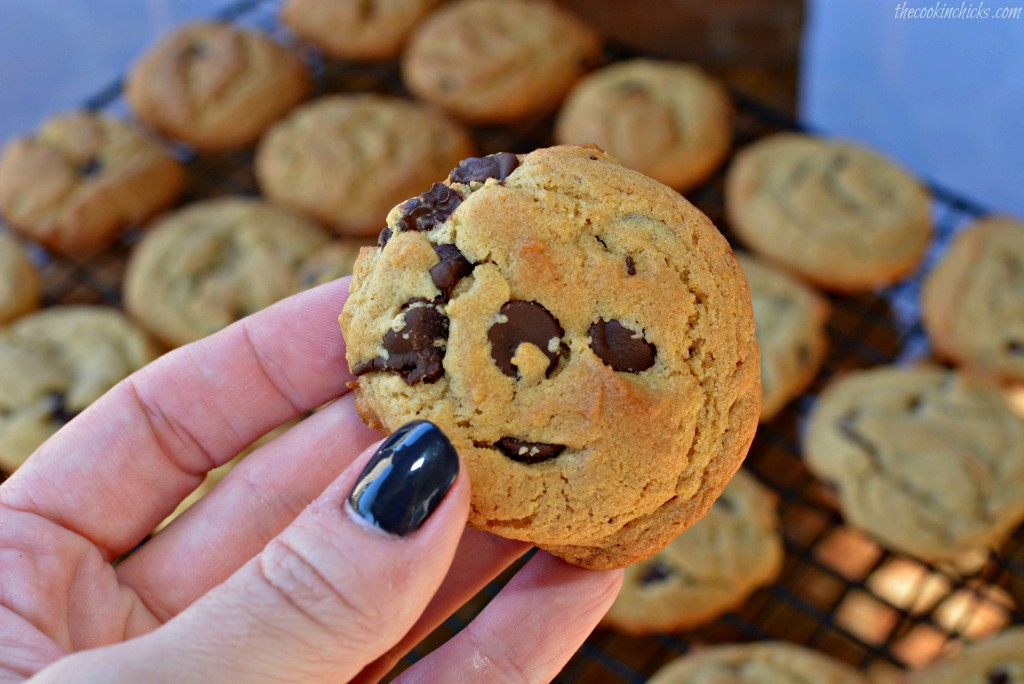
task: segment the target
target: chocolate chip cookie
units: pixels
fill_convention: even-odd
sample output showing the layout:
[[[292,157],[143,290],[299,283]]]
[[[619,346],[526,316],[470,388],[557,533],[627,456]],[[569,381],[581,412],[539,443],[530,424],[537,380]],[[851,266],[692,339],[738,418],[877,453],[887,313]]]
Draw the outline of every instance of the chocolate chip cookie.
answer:
[[[1024,381],[1024,223],[1008,218],[994,217],[981,220],[957,236],[942,260],[926,278],[922,295],[922,311],[924,324],[935,350],[941,355],[980,373],[1006,381]]]
[[[265,35],[226,24],[200,22],[187,25],[169,34],[141,58],[130,73],[125,86],[125,96],[138,117],[145,123],[168,136],[183,141],[204,152],[244,147],[254,142],[267,127],[306,97],[310,86],[307,70],[300,58]]]
[[[619,595],[605,618],[607,624],[633,635],[690,628],[709,621],[742,604],[754,590],[773,581],[781,569],[783,558],[783,547],[774,495],[752,476],[741,470],[728,484],[707,515],[653,557],[626,568],[624,582]]]
[[[967,552],[982,551],[998,544],[1024,519],[1024,424],[1011,408],[998,387],[983,380],[943,369],[884,367],[850,373],[829,387],[821,396],[813,412],[805,438],[805,459],[812,472],[835,485],[845,519],[894,551],[907,553],[928,561],[954,561]]]
[[[39,273],[17,240],[5,233],[0,233],[0,326],[39,307],[41,295],[41,286]]]
[[[574,16],[552,4],[530,0],[460,0],[442,8],[430,16],[414,34],[403,57],[403,76],[407,87],[418,97],[472,123],[487,124],[512,123],[532,114],[554,110],[574,84],[597,59],[601,49],[601,41],[597,33]]]
[[[389,433],[414,418],[432,420],[446,432],[461,454],[474,484],[470,524],[507,537],[530,541],[571,563],[594,568],[622,567],[654,554],[708,511],[744,457],[756,426],[760,398],[758,361],[749,291],[730,247],[706,217],[674,191],[618,163],[595,147],[561,146],[518,156],[508,153],[464,160],[446,179],[392,210],[377,249],[364,250],[357,262],[350,297],[341,316],[350,367],[357,376],[357,407],[367,424]]]
[[[287,0],[281,11],[281,21],[303,40],[313,44],[332,58],[356,60],[384,60],[397,57],[414,26],[442,0]]]
[[[732,103],[724,86],[694,65],[637,59],[617,63],[590,74],[575,87],[559,115],[555,131],[556,140],[561,143],[595,143],[619,159],[622,163],[680,191],[686,191],[702,183],[722,164],[730,149],[732,141]]]
[[[756,252],[824,288],[844,292],[866,291],[893,283],[912,271],[921,260],[931,234],[929,195],[919,182],[891,161],[863,147],[792,133],[783,133],[767,137],[739,152],[726,178],[726,211],[737,237]]]
[[[0,469],[9,474],[22,464],[44,441],[118,382],[157,357],[157,350],[149,338],[117,310],[105,307],[85,306],[61,306],[47,309],[18,320],[0,331]]]
[[[260,145],[256,161],[256,173],[262,190],[272,201],[308,213],[345,236],[375,236],[381,229],[390,208],[446,173],[462,158],[471,153],[472,143],[465,129],[438,113],[401,98],[365,94],[324,97],[306,105],[272,128]]]
[[[180,346],[204,337],[297,291],[296,272],[305,261],[330,242],[328,236],[315,225],[288,211],[253,199],[223,198],[193,204],[163,218],[142,240],[129,259],[124,287],[125,305],[131,315],[167,346]]]
[[[96,251],[110,245],[126,227],[142,222],[174,202],[184,187],[185,175],[183,167],[156,142],[134,127],[109,116],[87,112],[75,112],[50,119],[34,134],[16,139],[7,146],[0,161],[0,204],[6,220],[14,229],[52,249],[74,256]]]
[[[868,684],[868,679],[850,666],[810,649],[784,642],[761,642],[747,645],[721,645],[707,647],[671,662],[648,680],[648,684],[808,684]]]
[[[812,289],[780,269],[746,254],[738,254],[738,259],[749,283],[753,305],[757,338],[761,353],[761,384],[762,392],[761,423],[770,420],[792,399],[804,391],[811,383],[823,364],[827,349],[827,337],[825,325],[829,312],[828,301]]]
[[[911,673],[908,677],[908,684],[1024,684],[1024,627],[1009,628],[997,635],[966,646],[956,655]]]

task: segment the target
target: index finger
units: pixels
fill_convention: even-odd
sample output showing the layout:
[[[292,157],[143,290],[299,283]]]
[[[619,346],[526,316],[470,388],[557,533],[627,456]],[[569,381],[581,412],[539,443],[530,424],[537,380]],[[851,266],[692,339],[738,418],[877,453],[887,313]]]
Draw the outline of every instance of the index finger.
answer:
[[[134,547],[201,482],[206,472],[226,462],[271,429],[346,392],[346,384],[353,379],[345,360],[345,347],[337,320],[348,294],[348,277],[288,298],[205,339],[173,351],[124,380],[51,438],[0,489],[0,505],[37,514],[89,539],[112,560]]]

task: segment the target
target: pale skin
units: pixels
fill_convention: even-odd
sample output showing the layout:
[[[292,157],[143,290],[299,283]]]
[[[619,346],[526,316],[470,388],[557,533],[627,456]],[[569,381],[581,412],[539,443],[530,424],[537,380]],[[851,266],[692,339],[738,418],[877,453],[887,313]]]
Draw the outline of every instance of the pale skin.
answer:
[[[207,681],[285,682],[375,682],[422,637],[528,549],[527,545],[466,528],[471,484],[464,468],[438,508],[418,531],[399,539],[361,522],[343,503],[382,436],[364,426],[355,413],[337,317],[348,293],[348,278],[290,298],[207,339],[171,352],[123,382],[57,433],[0,490],[0,682]],[[464,631],[402,674],[402,682],[546,682],[553,678],[606,612],[621,585],[622,571],[587,571],[539,552]],[[249,456],[208,496],[122,563],[112,562],[132,549],[201,482],[205,472],[227,461],[270,429],[336,398],[334,402]]]

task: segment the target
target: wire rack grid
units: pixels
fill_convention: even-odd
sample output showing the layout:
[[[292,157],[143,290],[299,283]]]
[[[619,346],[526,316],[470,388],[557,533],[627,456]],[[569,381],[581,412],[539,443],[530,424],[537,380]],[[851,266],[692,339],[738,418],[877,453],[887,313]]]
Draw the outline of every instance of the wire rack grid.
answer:
[[[696,645],[779,638],[810,646],[864,669],[899,669],[919,665],[934,658],[949,642],[983,636],[1011,623],[1024,623],[1024,533],[1019,531],[1002,549],[977,562],[969,574],[885,551],[864,535],[844,525],[832,490],[811,476],[800,458],[799,432],[817,393],[836,373],[886,363],[913,363],[929,357],[929,344],[920,323],[919,294],[922,274],[928,271],[956,231],[985,212],[981,206],[933,185],[935,237],[922,267],[914,276],[891,288],[868,295],[833,297],[828,329],[831,349],[825,365],[811,389],[760,430],[744,466],[777,494],[787,557],[777,582],[755,593],[741,608],[693,631],[634,638],[601,627],[592,635],[558,676],[557,682],[643,682],[661,666]],[[95,303],[121,306],[120,285],[128,252],[139,236],[131,231],[115,246],[84,261],[68,260],[30,244],[31,254],[42,270],[46,286],[44,304]],[[182,203],[229,194],[258,195],[252,171],[252,150],[198,156],[186,147],[171,146],[188,165],[189,181]],[[317,93],[369,91],[407,96],[395,63],[356,65],[325,60],[313,51],[304,51],[317,83]],[[507,127],[481,127],[472,130],[480,152],[524,151],[551,144],[550,116]],[[780,130],[807,130],[788,116],[736,91],[736,149]],[[521,563],[515,565],[487,586],[403,659],[394,676],[463,629],[500,590]],[[228,6],[214,18],[256,28],[289,40],[277,22],[278,0],[242,0]],[[732,240],[724,214],[722,172],[688,196]],[[82,105],[131,119],[117,79]],[[635,52],[612,46],[605,56],[611,61],[636,56]]]

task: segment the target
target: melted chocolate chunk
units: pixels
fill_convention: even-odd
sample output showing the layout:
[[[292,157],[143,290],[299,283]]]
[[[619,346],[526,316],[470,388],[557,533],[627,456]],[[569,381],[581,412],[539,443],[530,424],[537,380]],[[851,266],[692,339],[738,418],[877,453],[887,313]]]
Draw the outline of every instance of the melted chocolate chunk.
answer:
[[[617,320],[606,321],[602,319],[592,325],[588,331],[595,354],[616,371],[636,373],[646,370],[653,366],[656,354],[656,347],[624,326]]]
[[[987,675],[987,684],[1010,684],[1010,674],[1000,667],[991,671]]]
[[[51,415],[54,420],[62,424],[66,424],[72,420],[76,414],[68,409],[66,403],[66,395],[63,393],[55,393],[50,395],[51,401]]]
[[[85,178],[95,175],[102,169],[103,165],[101,161],[95,157],[91,157],[79,166],[77,170],[80,177]]]
[[[636,270],[635,263],[631,255],[627,255],[625,258],[625,262],[628,275],[632,276],[636,274]]]
[[[1006,343],[1005,348],[1008,353],[1016,355],[1020,354],[1024,354],[1024,342],[1017,340],[1011,340]]]
[[[379,235],[378,240],[378,244],[381,249],[383,249],[392,236],[392,230],[386,226]]]
[[[548,377],[554,369],[562,347],[561,339],[564,332],[557,319],[544,307],[536,302],[514,300],[506,303],[502,306],[499,313],[506,320],[493,324],[487,333],[491,346],[491,355],[499,369],[507,376],[518,378],[520,373],[512,361],[520,344],[531,343],[542,351],[550,359],[546,373]]]
[[[425,232],[434,228],[437,223],[446,220],[462,202],[462,198],[460,194],[442,183],[434,183],[429,190],[406,202],[402,205],[403,215],[398,221],[398,229],[402,231],[414,231]]]
[[[507,178],[519,165],[519,161],[515,154],[503,152],[480,158],[466,158],[451,173],[451,181],[466,184],[474,181],[483,182],[490,178],[494,178],[501,181]]]
[[[387,353],[387,358],[379,356],[369,361],[359,363],[352,369],[355,376],[377,371],[398,372],[407,384],[412,385],[422,382],[433,383],[444,374],[443,363],[449,331],[449,318],[439,311],[436,303],[419,298],[408,301],[405,307],[404,326],[398,331],[391,330],[384,337],[383,346]]]
[[[450,298],[451,291],[460,280],[471,273],[475,265],[468,260],[454,244],[434,245],[434,250],[440,259],[439,263],[430,268],[429,273],[434,284],[441,290],[443,301],[447,302]]]
[[[667,580],[675,574],[673,568],[656,559],[646,567],[640,579],[641,585],[646,586]]]
[[[529,464],[538,463],[555,458],[565,449],[564,445],[537,443],[506,437],[499,440],[495,446],[509,458],[517,462]]]

